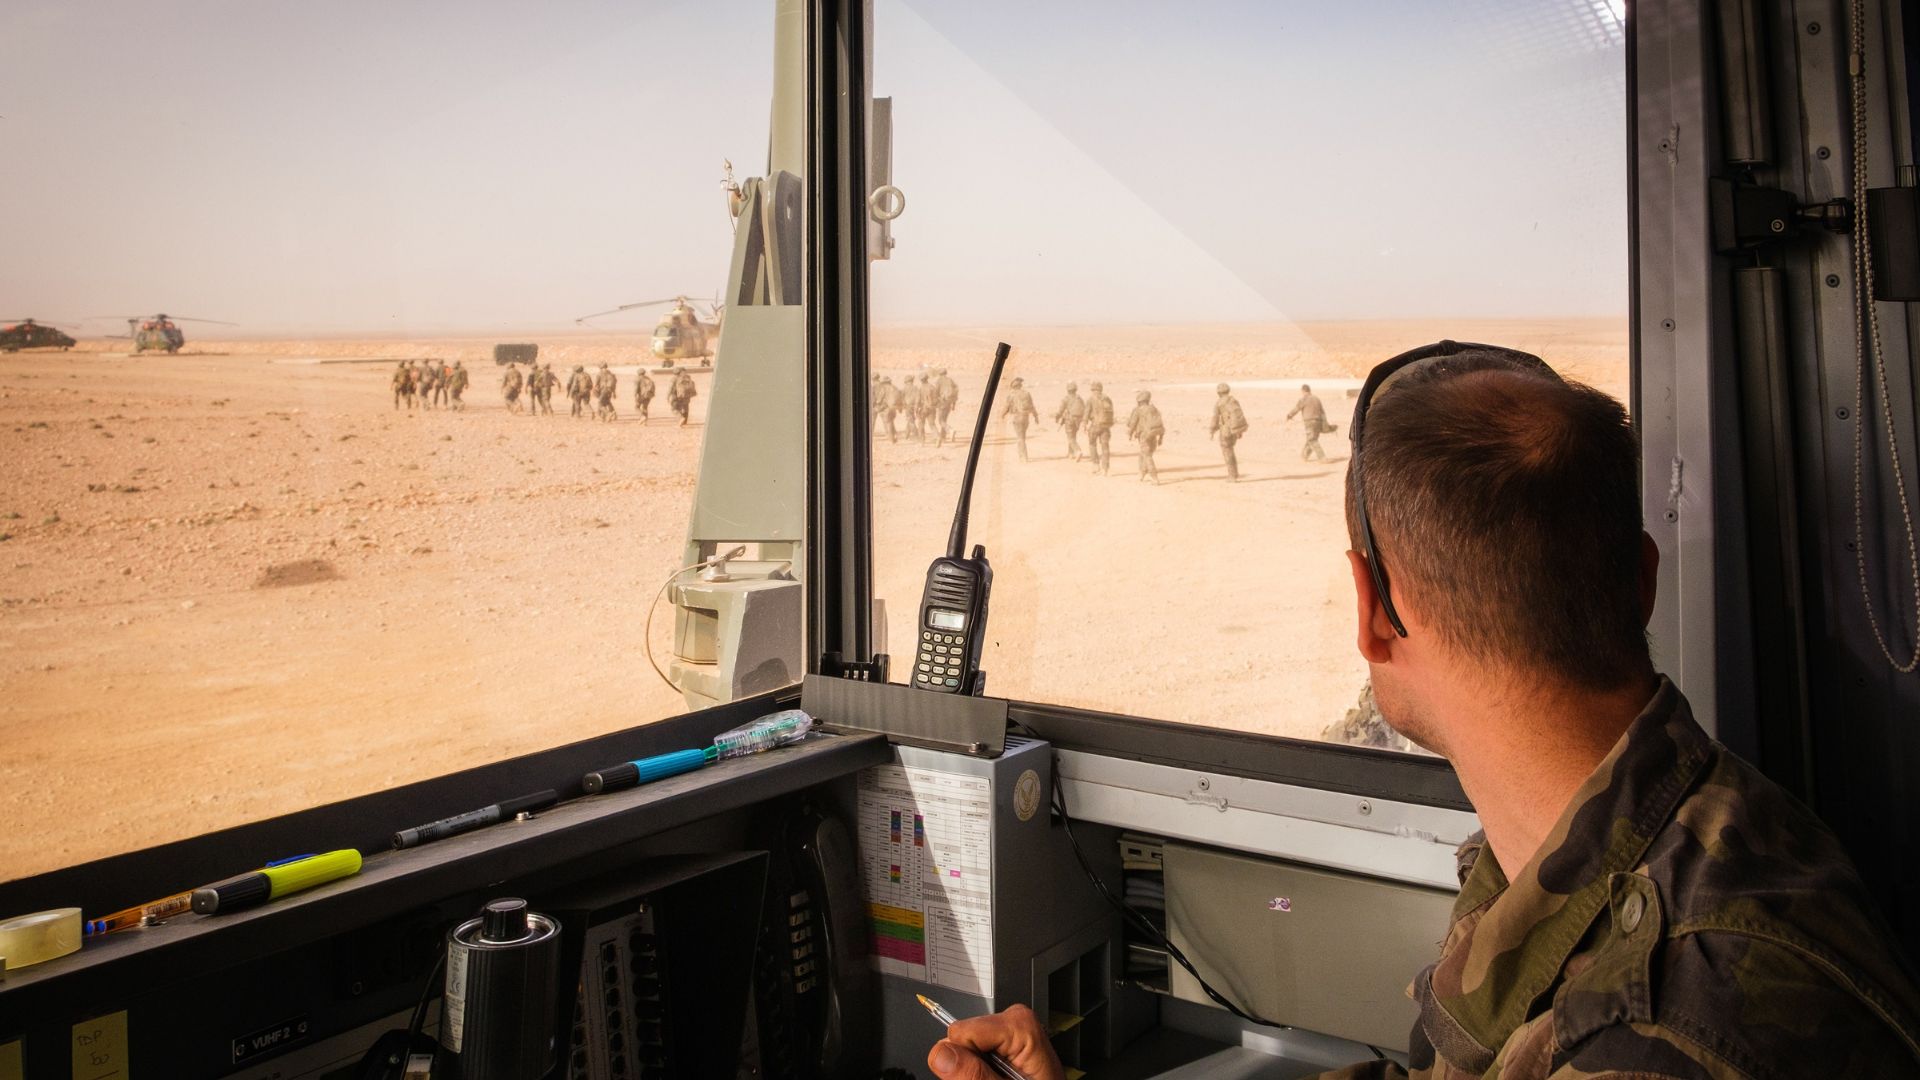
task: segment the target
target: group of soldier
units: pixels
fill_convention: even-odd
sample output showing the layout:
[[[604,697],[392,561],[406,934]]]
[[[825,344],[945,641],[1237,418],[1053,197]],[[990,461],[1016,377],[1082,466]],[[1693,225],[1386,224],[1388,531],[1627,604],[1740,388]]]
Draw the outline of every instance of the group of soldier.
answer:
[[[448,407],[456,411],[464,410],[463,394],[470,382],[469,375],[462,362],[456,361],[450,366],[443,360],[409,361],[398,364],[391,380],[395,409],[414,409],[417,398],[420,408],[427,409]]]
[[[949,418],[958,400],[958,387],[944,368],[937,368],[905,377],[903,386],[895,387],[890,376],[874,375],[870,398],[875,438],[883,429],[891,442],[898,442],[903,425],[906,438],[922,442],[932,439],[936,445],[943,445],[950,435]],[[897,423],[897,418],[904,418],[904,424]]]
[[[1069,461],[1091,460],[1095,473],[1108,475],[1111,465],[1110,435],[1116,424],[1116,408],[1099,381],[1093,381],[1085,398],[1080,395],[1077,383],[1070,382],[1051,419],[1066,436]],[[1128,438],[1137,444],[1138,479],[1159,484],[1155,454],[1166,438],[1166,424],[1149,391],[1136,390],[1134,407],[1124,422]],[[1208,428],[1208,436],[1219,445],[1229,481],[1241,480],[1236,447],[1249,429],[1247,415],[1227,383],[1220,383]],[[1011,377],[1000,415],[1012,427],[1022,462],[1029,459],[1027,439],[1030,426],[1042,419],[1022,376]],[[1328,457],[1318,441],[1321,435],[1337,429],[1327,421],[1325,407],[1308,385],[1302,385],[1300,397],[1285,419],[1301,416],[1305,431],[1302,460],[1325,462]],[[947,435],[946,418],[958,396],[945,371],[935,370],[933,386],[937,395],[930,415],[937,415],[941,442]],[[893,411],[902,408],[902,395],[892,390],[890,380],[877,380],[874,401],[876,435],[883,409],[889,438],[894,437]],[[927,384],[927,374],[907,379],[909,434],[916,432],[914,408],[926,408],[924,397],[914,396],[912,388]],[[1084,452],[1078,437],[1084,432],[1087,441]]]
[[[459,411],[465,407],[461,397],[471,381],[462,361],[407,361],[400,362],[391,378],[395,409],[413,409],[417,401],[423,409],[447,406]],[[552,416],[552,396],[562,383],[550,364],[530,363],[524,375],[518,364],[507,364],[500,387],[509,413]],[[587,371],[585,365],[575,365],[565,383],[573,417],[610,421],[619,419],[614,402],[620,379],[605,362],[594,372]],[[675,373],[668,386],[670,405],[684,427],[689,422],[691,402],[698,393],[691,375],[682,370]],[[643,422],[649,418],[650,406],[658,388],[655,380],[643,367],[636,372],[633,403]]]

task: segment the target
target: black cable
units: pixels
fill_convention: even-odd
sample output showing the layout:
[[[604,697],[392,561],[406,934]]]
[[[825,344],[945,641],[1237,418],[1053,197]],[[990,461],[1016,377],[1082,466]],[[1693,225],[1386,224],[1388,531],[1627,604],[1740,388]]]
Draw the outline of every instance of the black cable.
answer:
[[[1054,806],[1061,818],[1071,848],[1079,865],[1100,894],[1121,916],[1164,948],[1170,957],[1193,977],[1207,996],[1240,1019],[1267,1027],[1286,1028],[1292,1026],[1262,1018],[1241,1007],[1209,983],[1179,947],[1144,915],[1120,898],[1115,896],[1093,868],[1073,832],[1072,820],[1066,809],[1063,786],[1059,781],[1059,764],[1055,760]]]
[[[407,1040],[402,1059],[403,1072],[406,1059],[412,1055],[415,1046],[421,1037],[428,1005],[446,960],[446,946],[443,945],[437,954],[435,962],[423,987],[408,1027]]]

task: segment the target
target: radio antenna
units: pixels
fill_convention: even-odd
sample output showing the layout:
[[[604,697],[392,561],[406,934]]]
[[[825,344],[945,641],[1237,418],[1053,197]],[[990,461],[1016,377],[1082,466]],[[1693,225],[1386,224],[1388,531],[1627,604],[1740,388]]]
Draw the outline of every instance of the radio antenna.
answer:
[[[996,346],[992,368],[986,385],[966,463],[958,502],[949,541],[948,557],[957,560],[963,558],[967,532],[971,495],[978,461],[996,389],[1011,347],[1003,341]]]

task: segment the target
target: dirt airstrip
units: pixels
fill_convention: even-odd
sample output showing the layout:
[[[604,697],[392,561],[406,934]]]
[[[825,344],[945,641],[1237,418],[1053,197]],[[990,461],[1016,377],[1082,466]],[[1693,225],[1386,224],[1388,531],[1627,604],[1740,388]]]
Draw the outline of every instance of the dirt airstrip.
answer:
[[[0,357],[0,686],[1,880],[356,795],[672,715],[684,707],[642,657],[644,605],[680,559],[710,395],[703,375],[691,426],[678,427],[660,395],[647,425],[632,415],[631,378],[644,346],[631,337],[534,336],[562,376],[576,363],[612,362],[621,379],[618,423],[527,416],[505,411],[489,349],[495,338],[192,342],[181,356],[126,357],[123,342]],[[1065,442],[1047,421],[1022,464],[1006,430],[991,427],[975,502],[973,540],[986,544],[997,574],[987,656],[988,692],[1277,734],[1315,737],[1353,703],[1364,671],[1353,651],[1340,499],[1349,387],[1379,358],[1442,335],[1533,348],[1570,374],[1624,395],[1626,339],[1621,319],[1237,326],[894,328],[876,332],[875,367],[896,377],[944,365],[963,388],[957,426],[970,427],[993,341],[1005,336],[1043,414],[1050,414],[1067,380],[1103,380],[1123,419],[1137,389],[1150,389],[1170,428],[1159,488],[1139,483],[1123,432],[1109,477],[1064,458]],[[894,652],[903,655],[926,564],[944,544],[964,448],[881,441],[875,452],[876,592],[891,604]],[[460,358],[475,376],[466,411],[394,411],[387,387],[394,359]],[[1233,382],[1253,426],[1239,450],[1246,482],[1230,486],[1204,430],[1217,380]],[[1281,418],[1309,380],[1343,430],[1324,439],[1330,462],[1302,463],[1299,424]],[[658,618],[652,647],[665,660],[671,619]]]

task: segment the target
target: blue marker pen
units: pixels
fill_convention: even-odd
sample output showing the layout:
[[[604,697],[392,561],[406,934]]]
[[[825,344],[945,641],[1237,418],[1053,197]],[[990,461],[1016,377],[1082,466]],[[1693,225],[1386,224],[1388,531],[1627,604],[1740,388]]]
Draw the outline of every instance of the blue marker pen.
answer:
[[[583,777],[582,786],[586,794],[594,794],[621,789],[696,770],[718,757],[718,749],[710,747],[703,749],[690,749],[639,759],[587,774]]]

